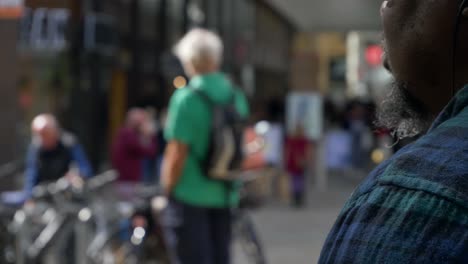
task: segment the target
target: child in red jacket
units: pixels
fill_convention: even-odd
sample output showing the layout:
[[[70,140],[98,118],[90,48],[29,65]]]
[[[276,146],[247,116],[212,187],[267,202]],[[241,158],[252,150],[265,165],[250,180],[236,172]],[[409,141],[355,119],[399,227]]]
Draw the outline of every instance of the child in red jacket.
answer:
[[[286,152],[285,150],[286,166],[287,170],[291,178],[291,182],[294,205],[298,207],[302,206],[304,203],[304,195],[306,183],[305,175],[308,161],[310,161],[311,150],[311,146],[310,141],[306,138],[303,126],[299,124],[295,132],[292,136],[288,136],[286,143]]]

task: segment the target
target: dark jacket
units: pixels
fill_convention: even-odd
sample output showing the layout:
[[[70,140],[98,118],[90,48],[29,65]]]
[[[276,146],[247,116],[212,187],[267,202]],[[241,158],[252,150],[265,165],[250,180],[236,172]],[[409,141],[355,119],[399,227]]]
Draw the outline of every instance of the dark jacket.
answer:
[[[129,128],[122,128],[119,132],[113,146],[112,153],[112,159],[113,167],[119,172],[119,181],[130,182],[140,182],[142,179],[142,172],[143,162],[145,158],[151,157],[156,154],[156,142],[153,141],[146,145],[141,139],[137,132]]]
[[[42,183],[55,181],[65,176],[73,166],[76,166],[81,176],[86,178],[91,177],[93,173],[89,162],[82,148],[73,136],[64,132],[55,148],[51,150],[42,150],[39,145],[34,142],[30,145],[27,156],[26,165],[26,173],[25,191],[27,199],[31,196],[32,190],[35,186]]]

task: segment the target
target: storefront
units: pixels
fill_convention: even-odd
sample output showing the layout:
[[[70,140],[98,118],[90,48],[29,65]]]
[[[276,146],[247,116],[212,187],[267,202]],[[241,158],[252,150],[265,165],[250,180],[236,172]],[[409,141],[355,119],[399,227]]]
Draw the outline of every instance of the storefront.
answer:
[[[20,111],[20,145],[22,154],[29,141],[29,123],[36,114],[47,112],[57,116],[65,129],[74,132],[83,144],[92,162],[96,167],[102,161],[105,154],[107,131],[107,114],[108,92],[110,85],[111,70],[113,69],[117,43],[114,17],[116,8],[112,5],[112,1],[91,1],[87,2],[72,0],[51,0],[45,1],[29,0],[25,3],[25,9],[17,31],[18,36],[15,49],[18,55],[17,93]]]
[[[254,99],[263,102],[268,102],[274,99],[284,99],[289,89],[291,44],[294,30],[290,23],[286,19],[273,9],[261,2],[258,2],[256,8],[256,24],[255,43],[253,55],[254,60],[256,84],[255,94]]]
[[[2,22],[5,39],[2,47],[12,46],[5,50],[5,60],[17,63],[17,67],[10,63],[3,66],[5,72],[20,70],[7,75],[12,79],[2,78],[5,87],[12,87],[4,98],[8,98],[9,108],[12,112],[1,120],[15,117],[13,122],[21,128],[4,138],[15,138],[17,134],[21,135],[20,144],[14,143],[18,153],[23,153],[29,139],[29,123],[34,116],[43,112],[49,112],[58,116],[65,129],[72,131],[81,141],[95,166],[102,164],[108,155],[109,144],[119,126],[123,124],[125,113],[130,107],[152,107],[159,110],[165,108],[174,89],[174,79],[184,75],[182,67],[172,52],[172,48],[188,29],[195,27],[206,27],[219,33],[225,42],[225,57],[223,68],[240,87],[244,88],[251,98],[259,98],[284,95],[287,88],[288,78],[290,26],[287,21],[261,1],[239,0],[89,0],[25,0],[23,17],[9,22]]]
[[[0,17],[0,34],[2,41],[0,52],[0,71],[1,75],[0,82],[0,105],[1,103],[0,120],[1,127],[0,132],[0,145],[2,150],[0,152],[0,165],[6,164],[6,163],[19,158],[20,154],[18,147],[19,138],[17,136],[17,121],[19,117],[18,101],[17,90],[16,92],[17,81],[16,77],[18,68],[17,63],[17,55],[14,51],[16,47],[17,19],[9,16],[7,17]]]
[[[70,76],[68,71],[69,60],[65,53],[69,44],[64,33],[70,16],[70,12],[65,1],[24,1],[22,5],[22,11],[19,17],[9,22],[11,27],[9,37],[2,37],[2,48],[6,49],[6,53],[1,60],[8,62],[8,69],[2,70],[2,80],[12,78],[13,84],[12,88],[14,99],[7,102],[12,105],[7,109],[17,109],[17,113],[9,124],[15,124],[14,130],[15,136],[10,138],[15,138],[15,148],[18,155],[17,159],[21,159],[29,141],[29,122],[37,113],[50,112],[58,115],[64,112],[67,102],[67,96],[70,92]]]

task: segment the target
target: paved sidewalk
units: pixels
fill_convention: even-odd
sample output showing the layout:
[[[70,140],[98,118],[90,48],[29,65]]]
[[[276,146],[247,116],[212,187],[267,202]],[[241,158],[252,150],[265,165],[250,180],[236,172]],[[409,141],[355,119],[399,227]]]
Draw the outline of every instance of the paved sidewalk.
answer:
[[[268,258],[270,264],[306,264],[317,263],[321,249],[327,235],[343,205],[358,183],[358,179],[343,179],[331,177],[330,182],[329,191],[322,193],[311,191],[308,198],[309,202],[306,208],[302,210],[293,209],[287,206],[270,206],[254,213],[255,223],[258,231],[262,239]],[[234,264],[248,264],[242,256],[238,248],[235,251],[235,259]]]

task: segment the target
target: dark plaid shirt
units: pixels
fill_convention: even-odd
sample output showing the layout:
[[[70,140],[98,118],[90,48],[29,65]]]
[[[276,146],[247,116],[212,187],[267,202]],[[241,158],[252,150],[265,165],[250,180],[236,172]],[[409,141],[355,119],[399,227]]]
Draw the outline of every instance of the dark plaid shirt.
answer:
[[[319,263],[357,263],[361,264],[390,263],[468,263],[468,87],[465,87],[451,102],[440,115],[427,134],[414,143],[404,148],[370,174],[345,205],[328,237],[321,254]]]

